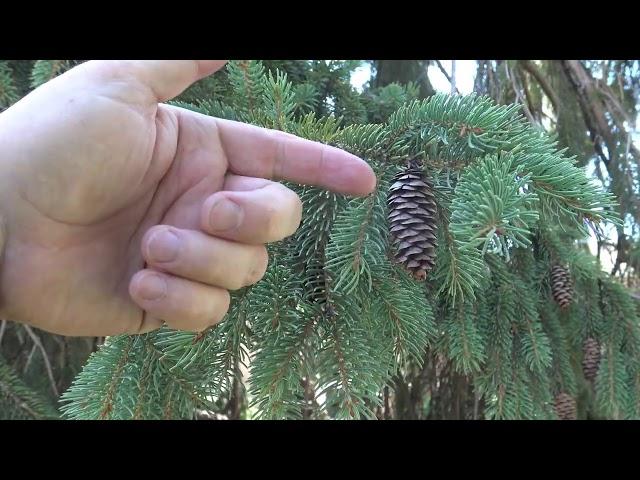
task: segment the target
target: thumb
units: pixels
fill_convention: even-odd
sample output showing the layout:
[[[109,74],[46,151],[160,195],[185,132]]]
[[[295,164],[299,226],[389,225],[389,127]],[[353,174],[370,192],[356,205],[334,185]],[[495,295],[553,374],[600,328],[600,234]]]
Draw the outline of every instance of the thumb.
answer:
[[[227,60],[128,60],[126,61],[93,61],[88,63],[87,67],[94,68],[99,71],[106,77],[132,76],[151,91],[157,102],[164,102],[177,96],[197,81],[212,74],[220,69],[226,64]]]

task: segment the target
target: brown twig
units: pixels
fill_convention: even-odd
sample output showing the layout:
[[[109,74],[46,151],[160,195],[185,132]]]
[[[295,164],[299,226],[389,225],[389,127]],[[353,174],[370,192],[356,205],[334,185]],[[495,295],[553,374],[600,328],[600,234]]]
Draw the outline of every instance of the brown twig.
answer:
[[[5,331],[7,323],[7,321],[3,319],[0,324],[0,351],[1,349],[1,345],[2,341]]]
[[[478,390],[474,384],[474,397],[473,416],[473,420],[477,420],[477,418],[478,420],[480,395]]]
[[[559,111],[558,110],[558,106],[560,102],[555,92],[542,74],[536,66],[531,61],[527,60],[520,60],[519,62],[523,69],[532,75],[536,80],[549,99],[555,112]]]
[[[234,370],[235,374],[233,379],[232,388],[230,393],[230,397],[227,403],[225,410],[229,420],[240,420],[241,418],[242,409],[244,402],[244,386],[238,377],[239,367],[239,361],[236,357],[234,361]]]
[[[529,110],[534,118],[536,118],[536,123],[541,123],[541,119],[544,112],[541,111],[542,107],[541,107],[540,111],[535,108],[535,104],[530,92],[529,85],[526,75],[521,75],[522,86],[528,106],[529,106]]]
[[[354,401],[351,398],[351,389],[348,380],[347,369],[338,336],[336,324],[334,322],[331,334],[333,336],[336,356],[338,360],[338,368],[340,380],[343,390],[347,396],[346,402],[351,417],[355,419]]]
[[[17,337],[20,344],[21,350],[25,343],[25,337],[22,329],[16,329],[15,331],[16,337]]]
[[[384,420],[389,420],[392,418],[391,415],[391,411],[389,399],[389,389],[388,385],[384,387],[384,412],[383,416]]]
[[[616,163],[615,144],[611,131],[607,123],[603,108],[602,102],[598,99],[592,79],[579,61],[571,60],[560,60],[566,76],[573,87],[580,105],[586,125],[590,133],[594,148],[609,170],[611,162]],[[601,147],[601,141],[604,141],[608,151],[609,157],[604,154]]]
[[[60,348],[58,355],[58,370],[61,374],[58,380],[57,385],[59,389],[63,389],[64,375],[61,373],[64,372],[68,362],[69,358],[69,352],[67,346],[67,338],[56,335],[52,335],[53,340],[57,343]]]
[[[56,384],[51,366],[46,351],[39,338],[28,325],[23,325],[25,330],[31,338],[40,351],[41,351],[51,386],[55,396],[58,397],[59,393]]]
[[[527,100],[523,97],[521,89],[516,79],[516,73],[507,65],[505,65],[505,70],[507,77],[511,83],[514,92],[518,101],[522,104],[524,112],[528,119],[531,124],[535,124],[537,123],[529,107]]]

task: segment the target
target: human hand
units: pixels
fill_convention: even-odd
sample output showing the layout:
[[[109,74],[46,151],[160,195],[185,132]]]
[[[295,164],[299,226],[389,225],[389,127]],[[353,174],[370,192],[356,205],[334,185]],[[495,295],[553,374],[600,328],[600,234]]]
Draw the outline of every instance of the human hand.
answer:
[[[229,307],[229,291],[257,282],[264,274],[268,262],[265,244],[283,239],[296,231],[301,218],[301,203],[295,193],[270,178],[320,186],[343,194],[366,195],[375,188],[375,174],[365,162],[344,151],[283,133],[203,115],[161,103],[178,95],[194,82],[219,70],[225,61],[90,61],[52,80],[0,114],[0,216],[3,252],[0,267],[0,313],[4,317],[62,335],[91,336],[144,333],[158,328],[165,322],[174,329],[200,331],[221,320]]]

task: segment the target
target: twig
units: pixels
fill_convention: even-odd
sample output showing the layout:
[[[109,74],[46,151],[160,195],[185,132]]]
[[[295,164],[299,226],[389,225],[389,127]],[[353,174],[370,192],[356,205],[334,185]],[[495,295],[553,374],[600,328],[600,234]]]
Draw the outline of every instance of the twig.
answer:
[[[477,420],[478,419],[480,395],[477,389],[474,384],[474,397],[473,416],[473,420]]]
[[[68,357],[67,341],[66,338],[57,336],[56,334],[51,336],[58,345],[59,345],[60,349],[58,356],[59,372],[64,372],[67,365]],[[58,380],[57,385],[60,389],[65,377],[61,375]]]
[[[25,342],[25,338],[22,329],[17,329],[15,330],[16,336],[20,342],[20,346],[21,348],[24,346]]]
[[[551,87],[545,78],[539,70],[531,61],[527,60],[518,61],[523,68],[523,69],[532,75],[536,80],[549,99],[555,112],[558,112],[558,107],[560,102],[555,92]]]
[[[443,74],[449,82],[451,85],[453,91],[455,88],[455,93],[460,94],[455,84],[455,82],[451,77],[446,71],[442,65],[439,60],[435,60],[436,63],[438,67]]]
[[[528,103],[525,98],[524,98],[517,82],[515,72],[510,69],[508,65],[505,65],[505,72],[508,79],[511,82],[513,89],[518,101],[522,104],[524,112],[528,119],[532,125],[538,124],[537,123],[530,110]]]
[[[53,372],[46,352],[39,338],[28,325],[23,325],[24,328],[33,341],[35,345],[37,345],[43,356],[44,361],[47,372],[51,385],[53,391],[56,397],[59,397],[59,394],[53,374]]]
[[[634,121],[633,120],[624,109],[608,85],[597,83],[596,87],[604,96],[606,101],[610,104],[610,111],[616,110],[622,118],[630,124]]]
[[[456,83],[456,61],[452,59],[452,65],[451,70],[452,68],[451,78],[451,82],[450,80],[451,86],[451,95],[452,95],[457,92]]]
[[[541,111],[537,111],[534,107],[535,105],[530,93],[526,75],[521,75],[522,87],[525,95],[526,101],[529,107],[529,110],[534,118],[537,117],[535,122],[541,124],[541,114],[540,116]]]
[[[389,399],[389,388],[387,384],[384,388],[384,412],[383,416],[384,420],[388,420],[392,418],[391,413],[391,411]]]
[[[0,325],[0,350],[2,341],[5,331],[7,323],[7,321],[3,319]]]
[[[42,417],[28,405],[26,401],[25,401],[13,392],[9,385],[5,384],[4,382],[0,381],[0,391],[4,392],[8,396],[15,402],[18,407],[23,409],[29,413],[33,418],[37,419]]]
[[[27,371],[29,367],[33,357],[33,355],[38,345],[34,344],[30,352],[26,363],[23,370],[23,375],[26,374]]]
[[[560,63],[569,82],[572,86],[582,111],[583,117],[593,143],[594,149],[609,171],[611,161],[615,159],[615,151],[613,139],[600,105],[598,105],[592,100],[594,88],[588,76],[579,61],[575,61],[561,60]],[[601,143],[603,140],[608,150],[609,158],[604,154]]]

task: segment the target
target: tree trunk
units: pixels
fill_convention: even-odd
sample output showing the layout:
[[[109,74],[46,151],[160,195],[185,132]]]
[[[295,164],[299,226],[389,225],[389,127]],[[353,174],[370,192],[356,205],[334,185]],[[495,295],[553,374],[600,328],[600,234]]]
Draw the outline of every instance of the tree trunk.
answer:
[[[375,71],[374,77],[371,83],[373,87],[383,87],[392,83],[406,84],[410,82],[416,82],[419,87],[420,98],[425,98],[433,95],[435,91],[430,82],[427,74],[427,70],[430,62],[429,60],[375,60],[373,64]]]

